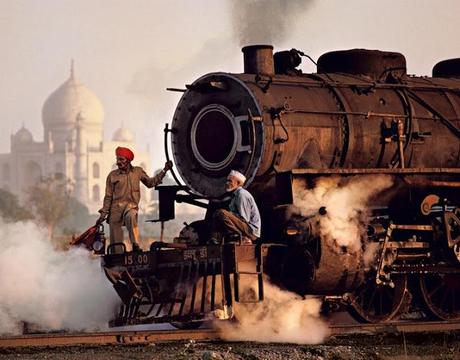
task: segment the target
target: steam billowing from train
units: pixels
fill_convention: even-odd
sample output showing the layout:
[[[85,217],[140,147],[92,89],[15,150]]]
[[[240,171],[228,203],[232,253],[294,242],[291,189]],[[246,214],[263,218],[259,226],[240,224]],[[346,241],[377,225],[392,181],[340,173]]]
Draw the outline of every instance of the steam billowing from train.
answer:
[[[303,182],[295,185],[295,205],[302,217],[310,218],[317,215],[319,209],[324,208],[324,215],[318,216],[319,236],[338,248],[346,247],[347,251],[354,252],[360,251],[367,234],[367,225],[369,224],[370,212],[368,208],[371,199],[393,185],[393,180],[390,176],[382,175],[373,175],[375,176],[356,177],[345,179],[339,177],[325,178],[320,178],[313,189],[308,189]]]
[[[99,259],[92,258],[86,250],[73,248],[66,252],[56,251],[47,238],[46,232],[31,222],[10,224],[0,220],[0,236],[2,240],[0,254],[0,334],[21,334],[23,322],[42,330],[93,330],[107,327],[108,321],[112,318],[119,300],[102,272]]]
[[[320,317],[321,299],[312,297],[304,298],[294,293],[283,290],[267,282],[265,288],[265,300],[259,303],[245,304],[236,303],[234,308],[237,323],[218,321],[217,325],[223,339],[233,341],[281,342],[304,344],[317,344],[323,342],[328,336],[330,332],[327,322]],[[258,290],[255,281],[246,283],[245,291],[254,293]]]

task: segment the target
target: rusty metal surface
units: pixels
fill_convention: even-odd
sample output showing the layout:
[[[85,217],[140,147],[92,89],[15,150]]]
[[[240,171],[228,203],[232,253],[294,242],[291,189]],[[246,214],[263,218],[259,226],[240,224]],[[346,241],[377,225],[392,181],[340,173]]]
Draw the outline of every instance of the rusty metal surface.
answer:
[[[406,75],[406,59],[402,54],[393,52],[385,52],[376,50],[352,49],[353,50],[335,51],[324,54],[318,59],[318,73],[348,73],[367,76],[375,80],[381,80],[386,81],[390,75],[396,78],[400,78]]]
[[[348,291],[353,291],[359,284],[363,282],[364,276],[364,270],[362,263],[363,249],[360,248],[355,251],[350,250],[346,251],[341,250],[331,239],[321,237],[320,241],[321,255],[315,272],[315,276],[309,285],[309,289],[312,293],[329,295],[330,294],[344,293]]]
[[[460,59],[458,58],[453,58],[455,59],[450,59],[439,62],[434,66],[432,71],[433,75],[433,77],[451,77],[460,78]]]
[[[460,165],[458,154],[460,146],[459,135],[460,83],[459,79],[404,77],[402,81],[378,82],[360,74],[367,73],[367,68],[374,76],[381,75],[387,80],[390,74],[397,79],[405,66],[404,58],[391,53],[359,50],[355,51],[360,58],[359,65],[365,68],[355,72],[342,68],[340,73],[332,72],[302,75],[294,72],[290,75],[230,74],[222,73],[208,74],[197,80],[184,95],[176,111],[173,122],[172,146],[177,167],[187,185],[200,194],[211,197],[223,194],[222,182],[231,168],[242,168],[256,196],[270,201],[271,182],[267,180],[276,172],[298,169],[357,168],[405,168],[418,169],[443,167],[457,169]],[[374,56],[388,60],[389,71],[380,61],[375,61]],[[216,82],[227,85],[214,90],[209,85]],[[253,117],[261,119],[252,130],[250,124]],[[256,53],[247,55],[248,59],[257,60]],[[231,139],[233,145],[224,146],[226,139]],[[228,128],[227,134],[223,131],[225,123]],[[355,55],[351,50],[344,55]],[[204,119],[202,111],[207,111]]]
[[[118,317],[111,322],[111,326],[117,326],[162,323],[179,323],[188,326],[199,326],[224,298],[230,306],[234,298],[238,302],[238,280],[240,275],[258,275],[261,300],[263,297],[263,286],[262,282],[263,268],[259,260],[267,250],[265,246],[245,245],[234,243],[227,243],[220,246],[216,245],[204,246],[185,246],[185,244],[171,244],[175,247],[160,244],[148,252],[143,252],[107,255],[104,260],[104,268],[109,279],[123,302]],[[230,274],[235,274],[233,290],[230,281]],[[221,281],[224,286],[221,292],[216,290]],[[249,271],[244,267],[249,264]]]
[[[216,290],[216,284],[221,273],[221,266],[222,254],[232,248],[231,246],[222,247],[217,245],[188,247],[183,244],[157,244],[148,252],[131,252],[123,254],[113,254],[104,256],[104,268],[109,275],[111,271],[119,272],[120,276],[109,276],[119,296],[124,301],[118,315],[110,325],[115,326],[156,323],[161,322],[177,322],[200,326],[198,322],[204,318],[206,313],[213,311],[216,305],[221,302],[220,295]],[[210,299],[205,295],[210,292]]]
[[[435,211],[430,211],[421,218],[419,201],[434,192],[443,202],[436,205],[443,211],[452,211],[452,206],[458,206],[458,190],[460,182],[460,79],[407,76],[405,72],[405,58],[400,54],[361,50],[328,54],[320,60],[318,74],[301,74],[290,59],[282,74],[273,74],[272,46],[244,47],[245,74],[213,73],[205,75],[188,86],[176,109],[170,133],[176,168],[193,194],[220,204],[225,194],[225,178],[231,169],[238,169],[248,177],[246,185],[260,206],[263,221],[262,242],[279,241],[289,249],[277,249],[284,257],[275,257],[264,265],[279,271],[282,286],[289,275],[292,285],[302,285],[305,290],[298,293],[342,294],[353,291],[364,283],[363,249],[353,250],[326,242],[306,229],[287,231],[290,219],[274,220],[275,207],[296,204],[295,186],[303,190],[312,188],[319,176],[337,176],[345,187],[351,176],[384,174],[392,176],[393,185],[372,199],[369,207],[386,209],[377,225],[384,229],[392,222],[408,233],[387,239],[376,280],[391,285],[392,277],[388,269],[408,260],[418,262],[433,258],[451,261],[440,250],[444,234],[440,233]],[[135,258],[123,257],[124,264],[145,282],[139,286],[148,289],[153,275],[175,285],[191,284],[195,294],[198,278],[211,274],[203,268],[209,265],[207,248],[198,249],[160,251],[142,264]],[[231,275],[239,272],[238,264],[255,259],[254,248],[223,246],[215,256],[213,276],[221,276],[224,305],[232,303]],[[176,303],[185,301],[175,289],[160,284],[171,299],[160,299],[162,304],[171,303],[169,317]],[[287,174],[288,181],[279,186],[277,174]],[[250,273],[258,275],[264,264],[260,262]],[[371,241],[384,242],[378,232]],[[278,200],[281,191],[289,201]],[[456,241],[454,251],[460,254],[460,247]],[[302,255],[288,257],[291,250]],[[293,239],[302,237],[303,242],[295,243]],[[287,233],[293,242],[284,239]],[[234,287],[238,289],[238,275]],[[207,217],[212,216],[212,208]]]
[[[247,46],[242,49],[244,56],[244,72],[248,74],[258,74],[273,75],[275,71],[274,69],[273,46],[269,45],[256,45],[252,46]]]

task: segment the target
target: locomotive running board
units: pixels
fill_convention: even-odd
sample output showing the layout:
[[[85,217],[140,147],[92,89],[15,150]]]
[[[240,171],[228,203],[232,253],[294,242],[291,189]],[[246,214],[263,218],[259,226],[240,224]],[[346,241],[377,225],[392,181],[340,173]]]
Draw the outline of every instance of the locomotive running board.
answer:
[[[338,175],[383,174],[411,174],[415,175],[446,174],[460,174],[460,168],[360,168],[354,168],[350,169],[346,168],[335,168],[333,169],[293,169],[289,172],[293,175]]]
[[[310,168],[306,169],[294,169],[284,172],[280,172],[276,174],[276,183],[277,205],[288,204],[292,204],[294,199],[292,187],[295,180],[304,179],[313,179],[324,176],[338,176],[343,177],[364,175],[392,175],[398,178],[406,184],[410,186],[427,186],[443,188],[451,188],[453,189],[460,188],[460,168],[355,168],[351,169],[347,168],[319,169]],[[447,174],[451,180],[446,181]]]

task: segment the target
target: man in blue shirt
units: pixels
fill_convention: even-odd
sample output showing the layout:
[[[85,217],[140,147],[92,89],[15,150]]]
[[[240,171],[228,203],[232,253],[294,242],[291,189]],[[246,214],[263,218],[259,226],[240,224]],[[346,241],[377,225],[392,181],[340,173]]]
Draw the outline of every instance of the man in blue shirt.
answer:
[[[259,211],[256,203],[252,195],[242,187],[246,180],[245,176],[238,171],[232,170],[229,174],[226,181],[226,191],[232,193],[232,197],[229,206],[229,210],[220,209],[215,212],[213,218],[212,231],[211,238],[213,242],[220,242],[220,239],[228,240],[236,235],[244,243],[251,243],[260,237],[261,220]]]

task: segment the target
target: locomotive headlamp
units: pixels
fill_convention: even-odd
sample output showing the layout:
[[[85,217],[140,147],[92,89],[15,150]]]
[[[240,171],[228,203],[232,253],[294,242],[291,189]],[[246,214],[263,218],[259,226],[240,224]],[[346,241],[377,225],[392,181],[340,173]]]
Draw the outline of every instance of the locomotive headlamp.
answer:
[[[95,240],[92,245],[92,250],[93,250],[95,254],[104,254],[105,250],[105,242],[106,240],[104,230],[104,226],[103,224],[99,224],[96,235],[95,236]]]
[[[93,249],[95,252],[99,252],[103,249],[104,245],[102,241],[98,240],[93,243]]]

